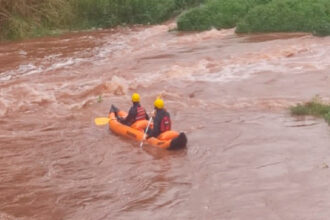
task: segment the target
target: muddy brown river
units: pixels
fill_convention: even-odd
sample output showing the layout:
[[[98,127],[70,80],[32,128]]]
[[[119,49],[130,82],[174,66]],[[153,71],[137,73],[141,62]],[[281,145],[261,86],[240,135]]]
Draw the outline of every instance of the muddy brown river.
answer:
[[[310,117],[298,118],[290,116],[289,107],[317,96],[326,101],[330,101],[330,37],[321,38],[302,33],[238,35],[232,30],[212,30],[200,33],[178,33],[170,31],[174,23],[161,25],[102,30],[0,44],[0,220],[51,220],[158,219],[289,220],[326,220],[330,218],[330,129],[323,119]],[[146,145],[141,149],[138,143],[115,135],[105,126],[95,126],[94,117],[107,116],[111,103],[127,111],[130,106],[130,97],[133,92],[140,93],[143,106],[151,112],[154,99],[161,93],[171,117],[174,130],[185,131],[188,139],[187,149],[173,152],[154,148]]]

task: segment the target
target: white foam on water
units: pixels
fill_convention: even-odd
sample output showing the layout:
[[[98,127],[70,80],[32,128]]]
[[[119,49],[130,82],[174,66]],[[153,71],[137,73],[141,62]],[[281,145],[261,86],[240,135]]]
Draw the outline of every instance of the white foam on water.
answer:
[[[26,56],[27,54],[27,52],[23,50],[19,50],[18,53],[19,55]]]
[[[234,81],[244,80],[249,78],[258,73],[270,71],[274,71],[277,66],[269,63],[263,62],[259,62],[261,63],[253,64],[248,64],[244,65],[236,64],[231,64],[223,67],[220,71],[214,72],[208,72],[210,71],[203,72],[196,74],[191,75],[186,79],[193,81],[216,82],[222,82],[224,83]],[[278,69],[277,69],[277,71],[282,71]]]
[[[68,67],[72,65],[76,65],[82,62],[87,61],[87,59],[77,58],[71,58],[71,57],[63,59],[55,59],[60,55],[50,55],[43,59],[39,65],[31,63],[21,65],[15,70],[6,71],[0,75],[0,80],[3,81],[7,81],[12,79],[13,78],[17,78],[25,76],[28,76],[40,73],[46,73],[46,72],[55,70]]]
[[[56,102],[56,98],[54,93],[55,91],[47,87],[47,85],[41,84],[35,84],[31,83],[29,84],[23,84],[15,85],[1,89],[1,97],[0,102],[1,110],[0,114],[5,114],[9,110],[13,112],[23,110],[28,110],[34,105],[39,105],[45,103],[51,104]]]
[[[77,64],[79,63],[79,59],[69,58],[67,59],[65,59],[61,62],[54,63],[54,64],[47,68],[46,67],[46,71],[54,70],[68,66],[72,65],[73,64]]]
[[[195,33],[192,33],[180,36],[177,37],[170,41],[170,44],[188,44],[201,42],[213,39],[218,39],[220,40],[225,37],[231,36],[235,36],[235,32],[234,29],[224,29],[220,30],[214,29],[210,29],[212,30]]]
[[[99,60],[107,61],[106,58],[110,58],[108,57],[113,56],[119,55],[125,51],[123,50],[128,50],[131,48],[123,41],[119,41],[111,42],[110,40],[110,42],[106,44],[101,47],[94,48],[92,53],[93,53],[95,57],[93,58],[97,58]]]
[[[6,75],[0,76],[0,81],[8,81],[12,79],[12,76],[7,74]]]
[[[37,68],[34,64],[30,63],[28,64],[23,64],[19,66],[17,72],[19,73],[23,73],[36,70]]]

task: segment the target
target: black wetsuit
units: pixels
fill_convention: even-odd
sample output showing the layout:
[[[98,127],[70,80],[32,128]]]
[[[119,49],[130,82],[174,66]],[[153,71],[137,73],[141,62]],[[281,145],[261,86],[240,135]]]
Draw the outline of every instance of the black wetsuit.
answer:
[[[160,135],[161,133],[171,129],[171,124],[170,115],[166,110],[162,109],[156,109],[156,113],[155,117],[153,121],[153,129],[149,129],[147,133],[148,135],[147,139],[148,138],[152,137],[156,137]]]

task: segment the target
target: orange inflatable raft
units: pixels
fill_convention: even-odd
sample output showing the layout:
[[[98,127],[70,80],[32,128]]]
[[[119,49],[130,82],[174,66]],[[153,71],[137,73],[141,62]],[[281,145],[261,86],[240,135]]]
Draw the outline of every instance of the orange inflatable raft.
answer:
[[[109,116],[109,129],[113,132],[119,135],[140,141],[142,141],[144,136],[144,131],[148,124],[148,120],[140,120],[129,126],[122,124],[116,119],[115,113],[110,111]],[[165,149],[172,150],[180,149],[186,147],[187,141],[186,135],[183,132],[179,133],[175,131],[171,130],[162,133],[156,138],[152,137],[147,139],[146,142],[152,146]],[[128,113],[122,111],[118,111],[117,114],[121,117],[125,117]],[[149,126],[152,127],[152,124]]]

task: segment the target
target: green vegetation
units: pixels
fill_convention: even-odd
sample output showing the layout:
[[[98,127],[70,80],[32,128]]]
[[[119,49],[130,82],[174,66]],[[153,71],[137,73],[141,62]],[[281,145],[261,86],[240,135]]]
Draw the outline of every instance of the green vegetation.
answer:
[[[255,7],[261,4],[266,4],[272,0],[210,0],[200,7],[189,10],[187,12],[180,16],[177,22],[178,26],[178,30],[192,31],[199,30],[207,30],[213,27],[218,29],[225,28],[231,28],[236,26],[237,22],[241,20],[247,14],[250,9]]]
[[[47,35],[65,31],[104,27],[113,27],[118,25],[135,24],[153,24],[162,22],[176,15],[187,9],[177,20],[178,30],[190,31],[207,30],[213,27],[219,29],[237,27],[235,32],[242,33],[265,32],[289,32],[296,31],[309,32],[319,35],[330,35],[330,0],[324,0],[0,0],[0,40],[12,40]]]
[[[0,0],[0,40],[8,39],[12,40],[51,34],[56,30],[71,30],[86,29],[94,27],[112,27],[123,24],[152,24],[164,21],[172,16],[179,14],[183,10],[188,7],[195,6],[205,1],[203,0]]]
[[[315,99],[310,102],[308,102],[304,104],[299,104],[295,106],[290,109],[292,114],[295,115],[301,116],[304,115],[311,115],[319,117],[323,117],[330,125],[330,105],[324,104],[319,101],[316,99]]]
[[[326,0],[274,0],[268,4],[258,6],[250,10],[248,14],[237,24],[237,32],[295,32],[293,31],[311,32],[318,35],[330,35],[330,1]]]
[[[241,33],[264,32],[294,32],[299,31],[306,32],[310,32],[317,35],[330,35],[330,0],[209,0],[203,5],[197,8],[191,9],[181,15],[178,19],[178,29],[187,31],[204,30],[212,28],[229,28],[237,26],[236,32]]]
[[[22,0],[0,0],[0,40],[7,39],[16,39],[25,37],[30,36],[34,36],[41,35],[47,32],[50,27],[55,27],[57,28],[62,27],[66,24],[69,23],[73,16],[70,12],[70,4],[65,0]]]
[[[97,101],[99,103],[103,102],[103,99],[101,95],[99,95]]]

